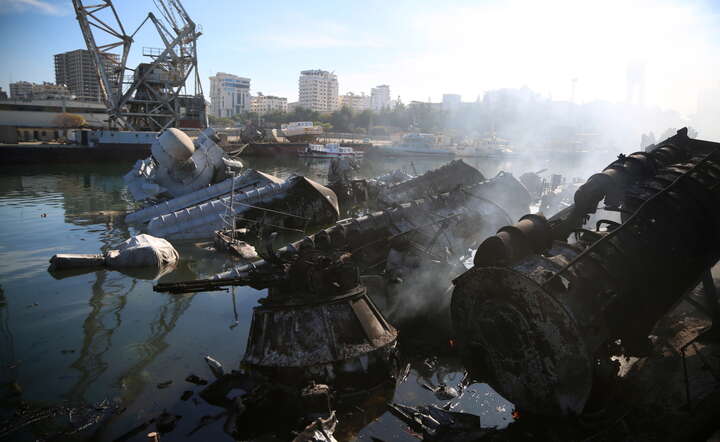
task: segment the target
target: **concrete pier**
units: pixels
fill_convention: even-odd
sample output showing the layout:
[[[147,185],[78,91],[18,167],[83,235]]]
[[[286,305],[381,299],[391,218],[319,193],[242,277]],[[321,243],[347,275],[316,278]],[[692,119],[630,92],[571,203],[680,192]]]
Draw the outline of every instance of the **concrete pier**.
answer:
[[[59,144],[22,143],[20,144],[0,144],[0,163],[5,164],[57,163],[69,163],[114,160],[135,160],[144,158],[150,155],[149,145],[111,145],[100,147],[90,147],[78,145]]]

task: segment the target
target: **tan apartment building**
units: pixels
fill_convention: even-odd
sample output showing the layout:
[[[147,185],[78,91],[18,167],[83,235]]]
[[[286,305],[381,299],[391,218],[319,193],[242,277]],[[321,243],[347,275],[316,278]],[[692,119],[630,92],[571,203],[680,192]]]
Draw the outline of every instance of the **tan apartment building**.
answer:
[[[259,92],[257,96],[251,98],[250,111],[261,115],[273,112],[288,112],[288,105],[287,98],[268,95],[264,95]]]
[[[339,97],[339,103],[341,108],[346,107],[356,112],[361,112],[370,109],[371,102],[370,97],[365,95],[364,93],[359,94],[355,94],[352,92],[348,92],[348,93]]]
[[[299,79],[299,97],[298,106],[318,112],[331,112],[339,108],[338,93],[338,80],[336,74],[322,70],[306,70],[301,72]]]

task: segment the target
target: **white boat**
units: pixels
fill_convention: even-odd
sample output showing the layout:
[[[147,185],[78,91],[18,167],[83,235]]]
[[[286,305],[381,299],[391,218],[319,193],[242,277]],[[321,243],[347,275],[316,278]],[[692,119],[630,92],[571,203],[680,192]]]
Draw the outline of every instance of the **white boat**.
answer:
[[[298,153],[298,156],[309,158],[354,158],[358,159],[363,157],[363,152],[355,151],[349,147],[343,147],[336,143],[329,143],[325,145],[313,144],[309,144],[305,150]]]
[[[292,122],[281,125],[281,132],[284,137],[293,142],[308,142],[313,141],[323,133],[323,128],[320,126],[316,126],[311,122]]]
[[[375,148],[375,152],[383,155],[392,156],[431,156],[452,157],[455,153],[450,149],[438,145],[435,135],[420,133],[411,133],[404,136],[400,144],[388,146],[379,146]]]
[[[470,144],[454,146],[455,154],[460,157],[491,157],[495,158],[504,157],[514,154],[513,153],[509,146],[509,141],[501,139],[492,134],[489,138],[480,139]]]

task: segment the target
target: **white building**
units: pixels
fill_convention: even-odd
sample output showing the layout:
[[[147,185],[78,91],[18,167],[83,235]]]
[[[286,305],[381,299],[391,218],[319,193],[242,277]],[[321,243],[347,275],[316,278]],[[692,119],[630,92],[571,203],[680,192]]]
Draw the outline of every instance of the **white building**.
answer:
[[[210,97],[211,101],[210,114],[217,117],[229,117],[249,111],[251,107],[250,84],[250,79],[230,74],[220,72],[210,78]]]
[[[391,106],[390,90],[388,85],[379,85],[371,90],[370,104],[372,111],[380,111]]]
[[[339,103],[340,107],[347,107],[351,109],[356,112],[361,112],[370,108],[370,97],[365,95],[364,93],[357,95],[352,92],[348,92],[348,93],[339,97]]]
[[[338,109],[338,80],[336,74],[323,70],[306,70],[301,72],[299,79],[299,97],[298,106],[320,112],[330,112]]]
[[[259,115],[263,115],[272,112],[288,112],[288,107],[287,98],[268,95],[264,95],[258,92],[258,96],[251,98],[251,111]]]

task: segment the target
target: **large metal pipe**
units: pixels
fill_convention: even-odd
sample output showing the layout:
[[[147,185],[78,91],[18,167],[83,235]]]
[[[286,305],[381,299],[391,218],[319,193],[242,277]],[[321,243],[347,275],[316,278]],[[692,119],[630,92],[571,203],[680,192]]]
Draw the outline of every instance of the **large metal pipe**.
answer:
[[[550,415],[575,414],[583,410],[591,389],[596,356],[603,344],[620,338],[624,342],[647,336],[654,323],[677,302],[685,292],[697,285],[703,273],[720,258],[720,152],[716,143],[713,153],[659,170],[656,175],[630,188],[624,196],[626,207],[634,213],[610,233],[593,235],[596,239],[586,248],[557,241],[544,255],[531,254],[510,267],[476,266],[456,279],[451,308],[454,327],[460,344],[488,367],[494,387],[520,408],[534,413]]]
[[[649,152],[636,152],[629,155],[621,155],[601,172],[591,176],[577,191],[574,196],[574,205],[558,213],[548,220],[542,217],[524,217],[516,224],[502,228],[497,235],[490,237],[478,248],[475,258],[476,265],[509,265],[532,253],[539,253],[543,250],[536,249],[540,244],[546,251],[554,239],[564,241],[573,230],[582,226],[588,215],[595,212],[599,203],[604,199],[607,207],[620,208],[623,204],[623,196],[626,189],[638,182],[653,176],[664,167],[689,160],[693,155],[707,153],[711,150],[714,143],[691,139],[687,135],[687,128],[679,129],[677,134],[659,143]]]

